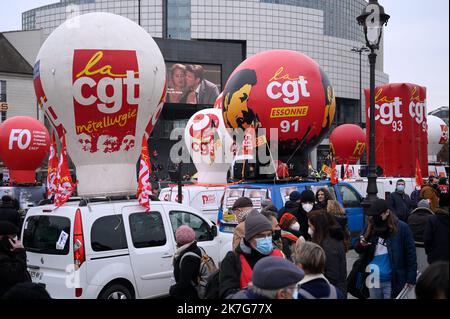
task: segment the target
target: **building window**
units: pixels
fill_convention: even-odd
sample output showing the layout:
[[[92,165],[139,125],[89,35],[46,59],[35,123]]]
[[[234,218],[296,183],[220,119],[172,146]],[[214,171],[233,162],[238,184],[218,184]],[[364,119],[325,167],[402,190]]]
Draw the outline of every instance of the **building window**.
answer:
[[[167,37],[169,38],[191,40],[191,0],[166,0],[166,13],[167,17],[166,21],[167,25]]]
[[[6,81],[4,80],[0,80],[0,103],[3,102],[7,102],[6,95]],[[1,122],[6,121],[7,111],[1,111]]]

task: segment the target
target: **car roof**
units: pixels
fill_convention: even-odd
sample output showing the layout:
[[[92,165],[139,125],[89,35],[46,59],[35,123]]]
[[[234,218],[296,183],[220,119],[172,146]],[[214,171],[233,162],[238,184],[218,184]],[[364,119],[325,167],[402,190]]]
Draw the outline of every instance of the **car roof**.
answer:
[[[309,180],[311,181],[286,182],[280,183],[282,182],[274,183],[263,183],[251,182],[247,182],[231,185],[230,185],[226,188],[261,188],[282,187],[303,186],[310,186],[312,185],[317,186],[324,185],[329,185],[331,181],[327,180],[323,180],[317,181]]]

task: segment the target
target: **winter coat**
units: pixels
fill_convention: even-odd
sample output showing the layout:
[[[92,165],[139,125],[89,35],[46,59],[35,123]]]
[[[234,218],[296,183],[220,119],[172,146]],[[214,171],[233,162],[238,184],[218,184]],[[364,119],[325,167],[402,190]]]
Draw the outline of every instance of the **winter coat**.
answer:
[[[306,275],[299,283],[298,287],[304,290],[316,298],[316,299],[327,298],[329,297],[332,284],[321,274],[317,274],[315,275]],[[336,291],[337,295],[337,299],[346,299],[346,295],[337,288]],[[306,299],[300,291],[297,299]]]
[[[193,256],[186,256],[180,266],[181,259],[186,252],[193,252],[201,257],[202,254],[195,241],[178,249],[174,259],[174,275],[176,283],[170,287],[169,294],[176,299],[198,299],[198,295],[193,283],[197,283],[199,274],[200,264],[200,259]]]
[[[410,198],[414,208],[416,208],[417,207],[418,203],[421,199],[420,198],[420,190],[416,190],[416,189],[411,193]]]
[[[346,295],[347,284],[346,282],[347,272],[346,255],[344,245],[344,233],[340,227],[336,226],[335,228],[330,229],[330,235],[325,238],[320,245],[323,249],[325,253],[326,258],[325,271],[324,275],[330,282],[332,284],[341,290]]]
[[[439,260],[449,261],[449,214],[442,214],[438,213],[427,220],[427,224],[425,228],[424,239],[425,250],[429,264]]]
[[[278,212],[278,220],[280,220],[283,214],[287,212],[293,214],[294,214],[298,211],[299,207],[300,204],[298,202],[289,200],[289,201],[286,202],[284,207],[281,208]]]
[[[408,225],[396,218],[397,229],[397,233],[388,237],[386,241],[389,256],[392,270],[392,279],[391,277],[392,291],[391,295],[394,299],[400,292],[406,283],[415,285],[417,274],[417,264],[416,249],[412,233]],[[373,235],[367,240],[372,244],[367,246],[362,246],[359,240],[355,246],[355,251],[371,262],[374,256],[379,237],[377,235]],[[366,229],[362,232],[365,233]]]
[[[0,221],[7,221],[13,224],[18,228],[21,229],[21,220],[20,215],[18,211],[14,206],[12,203],[3,203],[0,207]]]
[[[12,287],[18,283],[31,281],[30,277],[27,270],[26,258],[26,254],[24,249],[16,249],[15,252],[10,253],[6,253],[0,249],[0,300],[2,295],[8,291]]]
[[[241,253],[243,255],[251,268],[252,270],[257,261],[266,256],[251,248],[247,242],[243,239],[242,239],[238,247],[233,251],[229,251],[221,263],[220,268],[219,280],[220,284],[220,298],[223,299],[232,294],[245,287],[241,287],[241,281],[242,267],[240,257]],[[281,255],[282,253],[278,250],[274,249],[273,254]]]
[[[431,203],[430,204],[430,209],[434,212],[438,208],[439,208],[439,192],[430,185],[428,183],[427,185],[423,186],[420,193],[420,198],[423,199],[429,199]]]
[[[406,222],[407,219],[409,214],[413,208],[413,204],[409,196],[403,192],[399,192],[395,191],[395,192],[391,193],[388,200],[388,203],[390,210],[394,212],[400,220]]]
[[[412,232],[416,245],[423,247],[424,243],[424,234],[428,219],[432,217],[435,214],[429,208],[423,207],[419,207],[412,211],[407,220],[407,224],[408,224]]]

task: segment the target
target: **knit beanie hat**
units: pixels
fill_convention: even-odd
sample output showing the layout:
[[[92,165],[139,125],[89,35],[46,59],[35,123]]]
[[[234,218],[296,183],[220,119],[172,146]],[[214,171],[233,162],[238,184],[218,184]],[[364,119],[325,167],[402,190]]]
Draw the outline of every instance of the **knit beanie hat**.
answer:
[[[254,209],[253,209],[248,215],[245,221],[245,240],[249,241],[252,238],[258,234],[262,232],[268,231],[272,231],[272,226],[268,219],[265,216],[258,212],[258,210]]]
[[[290,202],[291,201],[296,201],[301,199],[301,195],[300,192],[296,191],[292,191],[289,195]]]
[[[423,208],[430,208],[429,200],[427,199],[423,199],[419,201],[417,205],[418,207]]]
[[[296,221],[296,217],[293,214],[289,213],[284,213],[281,218],[279,223],[281,228],[284,229],[289,229],[290,225]]]
[[[22,282],[24,283],[19,283],[14,286],[10,289],[3,295],[3,299],[12,300],[28,300],[32,299],[37,300],[47,299],[51,299],[50,295],[45,288],[41,285],[35,283],[29,282]]]
[[[309,190],[304,190],[301,194],[301,199],[300,199],[302,203],[308,202],[313,203],[315,202],[315,196],[313,191]]]
[[[186,244],[195,240],[195,234],[194,230],[190,227],[186,225],[181,225],[176,231],[175,236],[177,244],[181,246]]]

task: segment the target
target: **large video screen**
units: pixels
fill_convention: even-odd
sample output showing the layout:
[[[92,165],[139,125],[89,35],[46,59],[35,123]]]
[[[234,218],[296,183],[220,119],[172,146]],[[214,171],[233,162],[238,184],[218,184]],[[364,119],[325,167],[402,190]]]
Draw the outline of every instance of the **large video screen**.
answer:
[[[200,104],[213,105],[217,97],[221,91],[221,65],[199,64],[195,64],[172,62],[166,62],[167,70],[167,90],[166,103]]]

